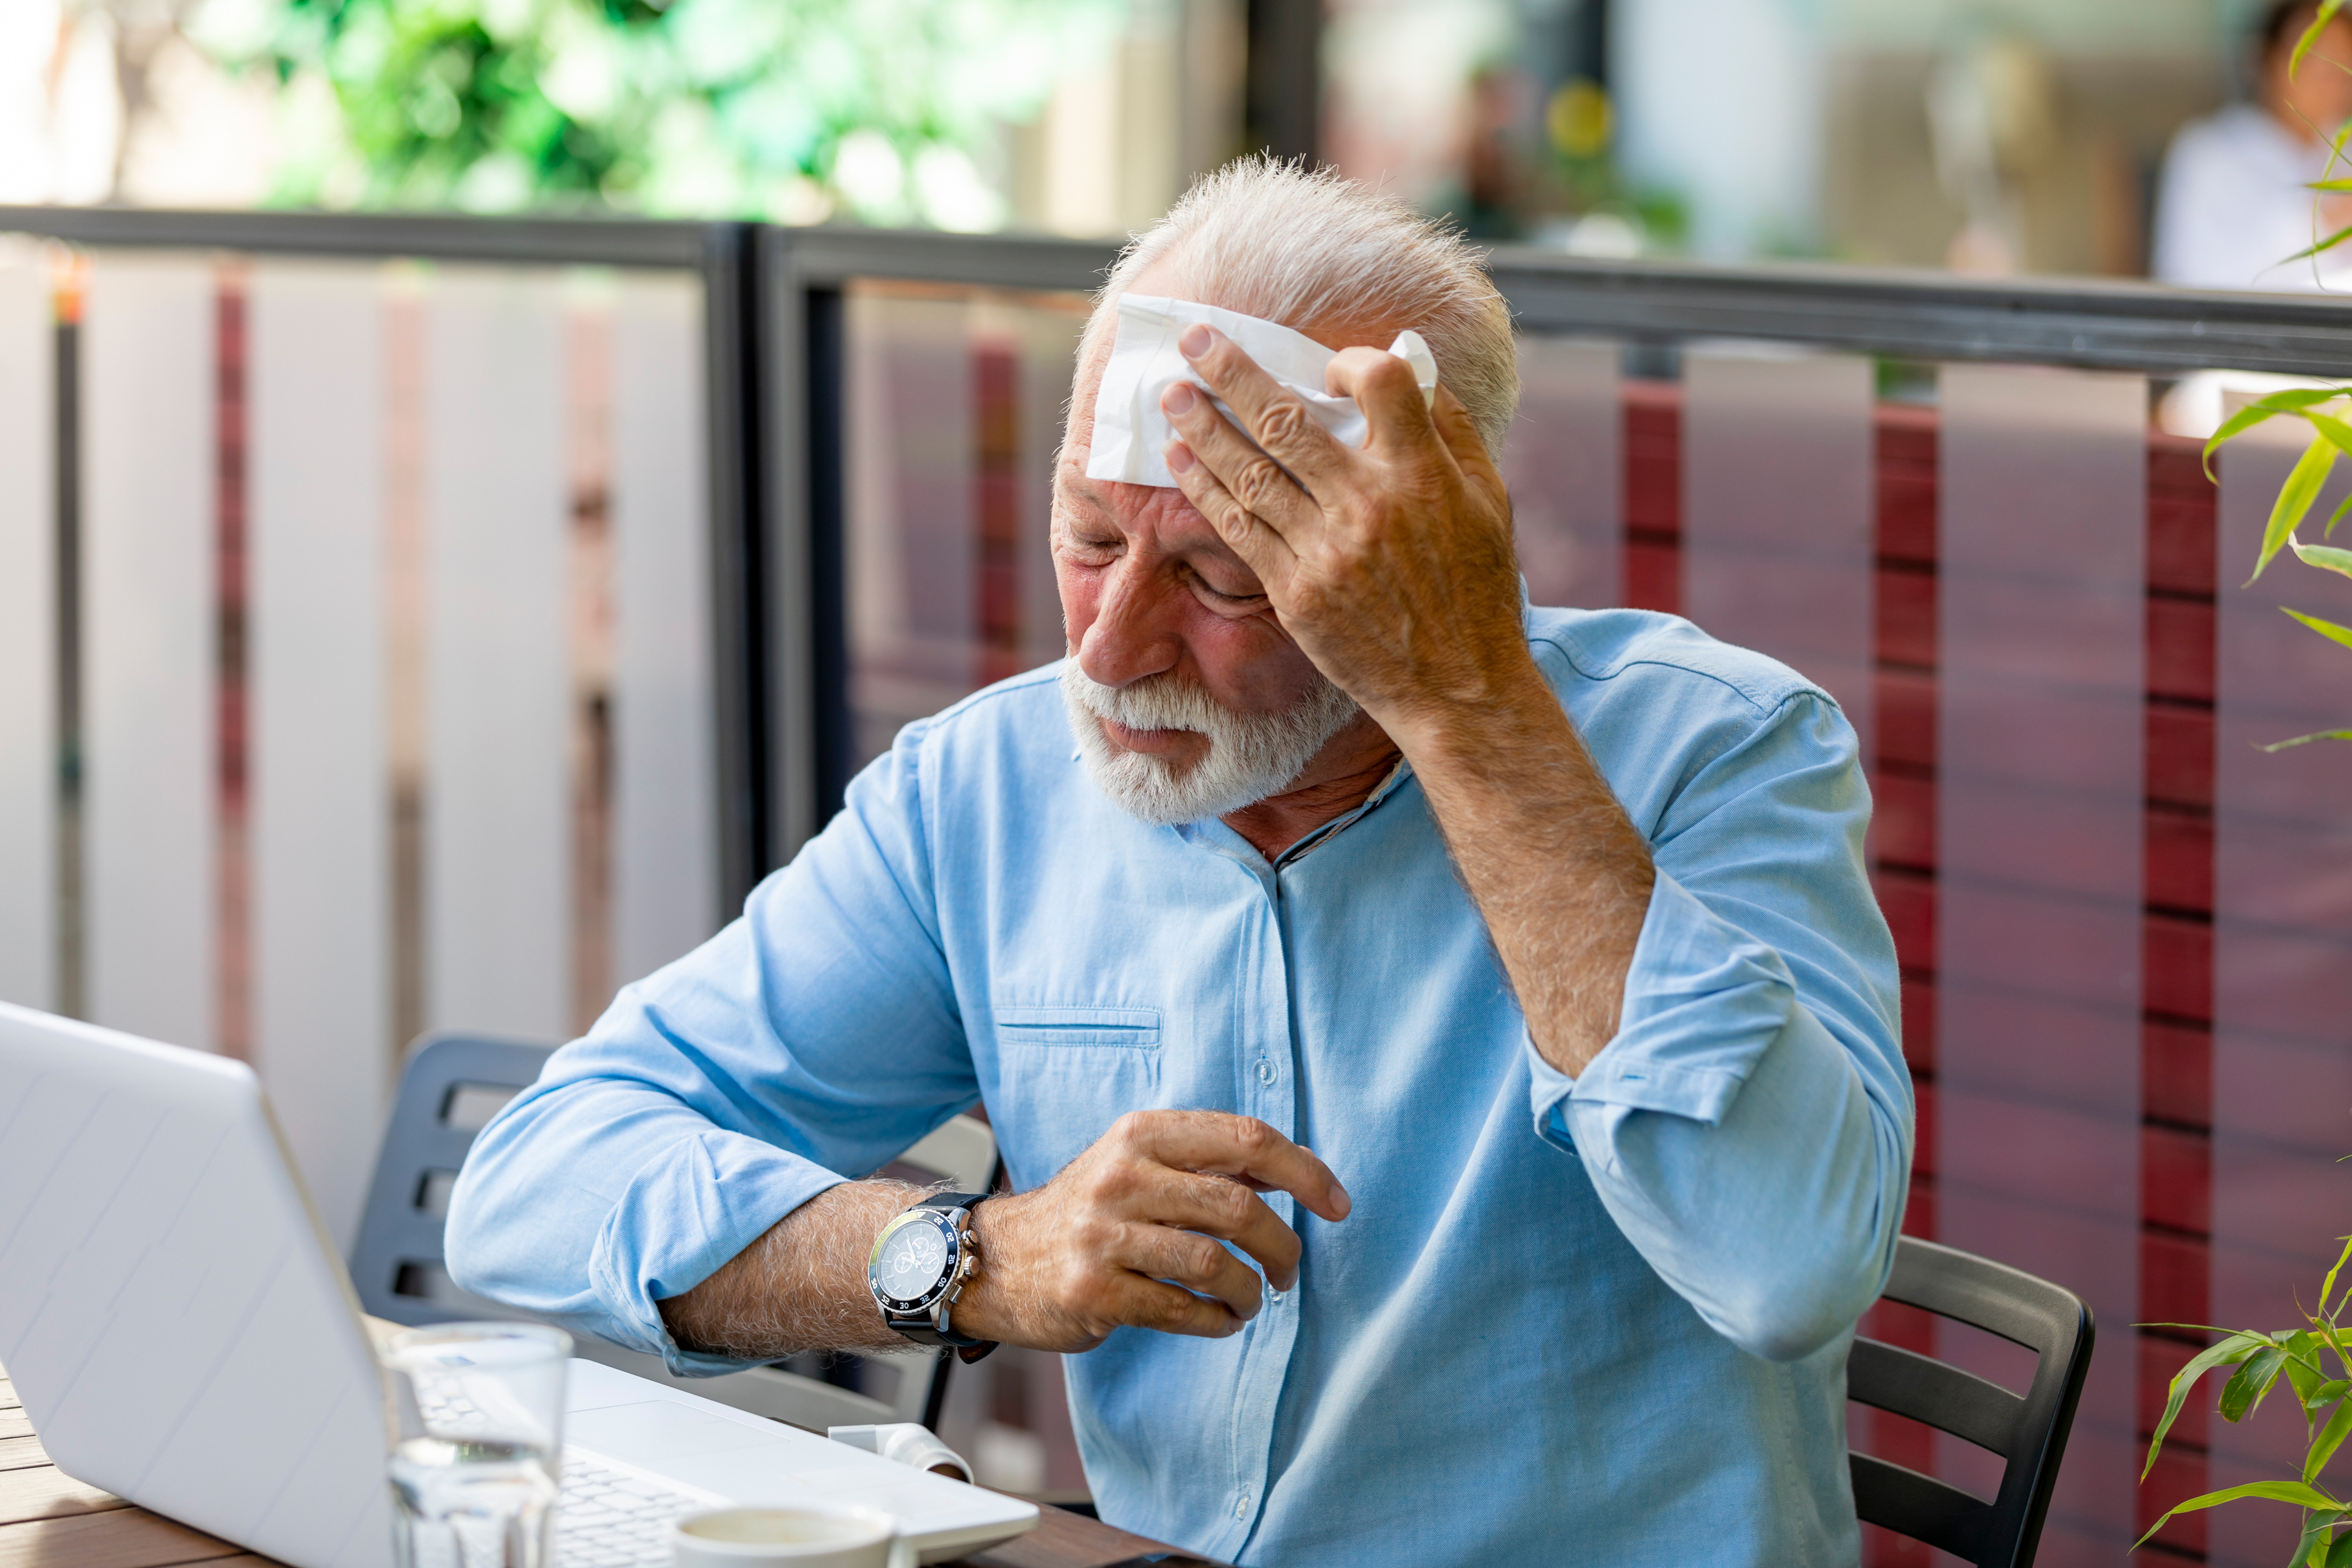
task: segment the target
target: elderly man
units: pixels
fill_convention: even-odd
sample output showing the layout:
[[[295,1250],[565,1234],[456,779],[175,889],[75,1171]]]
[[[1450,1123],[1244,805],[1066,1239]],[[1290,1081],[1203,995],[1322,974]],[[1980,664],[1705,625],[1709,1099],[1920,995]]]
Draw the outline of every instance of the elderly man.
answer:
[[[1888,1268],[1906,1188],[1913,1110],[1897,1041],[1895,963],[1861,858],[1868,805],[1852,731],[1829,698],[1790,670],[1657,614],[1528,608],[1515,569],[1508,499],[1493,460],[1517,395],[1507,312],[1472,254],[1396,204],[1328,176],[1251,160],[1204,181],[1120,259],[1081,348],[1051,531],[1070,656],[915,724],[852,784],[844,812],[701,950],[633,987],[483,1133],[454,1196],[449,1259],[460,1282],[701,1371],[815,1347],[1010,1343],[1066,1352],[1075,1428],[1105,1519],[1240,1563],[1831,1563],[1858,1557],[1843,1426],[1845,1348]],[[1089,479],[1098,389],[1126,296],[1189,300],[1289,325],[1338,353],[1322,392],[1354,401],[1364,439],[1345,442],[1223,333],[1196,324],[1175,340],[1198,378],[1166,391],[1165,485]],[[987,1106],[1016,1191],[973,1203],[856,1178],[976,1101]],[[1387,342],[1409,327],[1426,338],[1442,384],[1431,402]]]

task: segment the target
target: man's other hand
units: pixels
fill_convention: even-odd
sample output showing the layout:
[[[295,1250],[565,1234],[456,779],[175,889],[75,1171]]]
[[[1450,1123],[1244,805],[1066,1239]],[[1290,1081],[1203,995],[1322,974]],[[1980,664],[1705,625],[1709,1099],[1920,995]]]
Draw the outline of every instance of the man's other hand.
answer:
[[[1210,1111],[1153,1110],[1129,1113],[1047,1184],[1026,1193],[992,1198],[973,1212],[982,1266],[951,1316],[957,1332],[1061,1352],[1088,1351],[1122,1325],[1213,1338],[1233,1334],[1260,1310],[1260,1276],[1221,1243],[1229,1241],[1256,1261],[1276,1290],[1288,1290],[1297,1281],[1301,1242],[1257,1194],[1284,1191],[1327,1221],[1345,1218],[1350,1201],[1339,1181],[1317,1156],[1255,1118]]]
[[[1355,399],[1370,427],[1363,448],[1342,444],[1223,333],[1194,324],[1178,344],[1202,379],[1233,409],[1247,437],[1186,383],[1169,389],[1160,404],[1179,436],[1165,454],[1180,489],[1261,579],[1281,625],[1328,679],[1353,697],[1411,753],[1408,732],[1419,722],[1530,694],[1540,686],[1523,637],[1519,584],[1506,485],[1465,410],[1443,386],[1429,405],[1402,359],[1365,346],[1342,350],[1327,371],[1328,390]]]

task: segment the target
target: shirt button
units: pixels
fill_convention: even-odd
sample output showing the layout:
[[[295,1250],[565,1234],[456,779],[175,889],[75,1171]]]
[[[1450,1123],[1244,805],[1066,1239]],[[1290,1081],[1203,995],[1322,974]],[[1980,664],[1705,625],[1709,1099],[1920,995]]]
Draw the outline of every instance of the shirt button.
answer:
[[[1256,1066],[1256,1075],[1262,1084],[1270,1085],[1276,1081],[1276,1072],[1270,1061],[1261,1059]]]
[[[1235,1515],[1237,1519],[1245,1520],[1248,1516],[1251,1500],[1249,1493],[1244,1491],[1236,1501]]]

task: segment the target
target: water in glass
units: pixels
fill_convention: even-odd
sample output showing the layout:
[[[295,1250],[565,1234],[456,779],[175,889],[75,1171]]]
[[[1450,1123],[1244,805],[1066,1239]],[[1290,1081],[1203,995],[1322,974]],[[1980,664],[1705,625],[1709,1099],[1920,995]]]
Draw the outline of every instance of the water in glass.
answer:
[[[399,1568],[552,1568],[564,1365],[571,1345],[559,1331],[525,1325],[448,1325],[397,1336],[383,1347],[396,1556]]]

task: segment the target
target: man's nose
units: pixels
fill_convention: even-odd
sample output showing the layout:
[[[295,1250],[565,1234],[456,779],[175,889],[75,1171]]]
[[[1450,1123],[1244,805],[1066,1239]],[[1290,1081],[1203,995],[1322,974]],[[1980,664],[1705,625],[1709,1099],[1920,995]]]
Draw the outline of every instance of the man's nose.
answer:
[[[1080,642],[1077,656],[1081,671],[1097,684],[1118,687],[1173,668],[1181,658],[1181,645],[1177,632],[1171,584],[1129,557],[1118,562],[1108,574],[1096,612]]]

